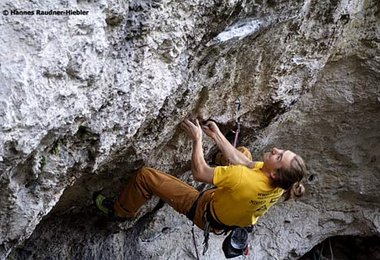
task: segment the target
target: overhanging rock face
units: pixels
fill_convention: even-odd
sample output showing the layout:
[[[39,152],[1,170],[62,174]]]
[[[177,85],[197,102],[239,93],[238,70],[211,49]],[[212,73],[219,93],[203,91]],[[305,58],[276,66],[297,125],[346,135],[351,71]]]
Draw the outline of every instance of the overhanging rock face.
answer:
[[[191,143],[179,126],[185,117],[214,118],[224,131],[228,131],[236,121],[235,100],[240,97],[242,106],[238,113],[242,123],[242,143],[249,147],[257,157],[267,148],[276,146],[294,150],[305,158],[310,170],[305,183],[307,193],[301,200],[277,204],[258,223],[252,243],[251,259],[297,259],[327,237],[338,235],[379,235],[380,225],[379,201],[380,167],[380,8],[377,1],[331,1],[327,3],[314,1],[287,1],[280,3],[273,1],[119,1],[113,0],[70,3],[9,1],[1,3],[1,10],[87,10],[89,15],[44,16],[0,15],[0,80],[0,189],[0,258],[139,259],[191,259],[194,255],[189,222],[167,206],[154,208],[158,200],[153,200],[145,206],[137,220],[121,223],[110,222],[96,214],[91,204],[91,193],[97,190],[115,196],[136,169],[146,164],[171,173],[197,186],[190,176]],[[210,248],[205,257],[209,259],[222,259],[221,237],[211,236]],[[210,159],[216,147],[205,137],[205,153]],[[201,244],[201,231],[196,231],[197,241]]]

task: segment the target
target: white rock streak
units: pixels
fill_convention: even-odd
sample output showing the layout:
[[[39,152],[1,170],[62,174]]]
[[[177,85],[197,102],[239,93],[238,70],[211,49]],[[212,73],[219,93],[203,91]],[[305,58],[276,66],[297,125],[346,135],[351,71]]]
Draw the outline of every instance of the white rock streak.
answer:
[[[234,39],[240,40],[259,31],[262,25],[262,21],[256,20],[249,20],[247,21],[241,22],[241,21],[233,25],[217,35],[214,39],[210,41],[208,45],[212,45],[214,44],[221,43]]]

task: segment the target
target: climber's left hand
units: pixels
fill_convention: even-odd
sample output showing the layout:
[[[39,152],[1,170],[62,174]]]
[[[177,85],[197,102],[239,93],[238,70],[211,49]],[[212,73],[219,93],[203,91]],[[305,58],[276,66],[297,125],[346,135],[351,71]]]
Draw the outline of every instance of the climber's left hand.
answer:
[[[186,119],[182,122],[182,126],[190,137],[191,137],[193,141],[201,141],[202,139],[202,129],[199,123],[198,119],[195,119],[195,123],[194,123],[188,119]]]

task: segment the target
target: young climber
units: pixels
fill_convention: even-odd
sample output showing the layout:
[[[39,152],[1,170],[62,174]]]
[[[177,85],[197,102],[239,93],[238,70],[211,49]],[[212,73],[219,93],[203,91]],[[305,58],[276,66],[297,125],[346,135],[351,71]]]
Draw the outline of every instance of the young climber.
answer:
[[[187,119],[181,124],[193,141],[192,160],[192,173],[195,180],[205,183],[212,184],[217,187],[200,193],[193,187],[171,175],[165,173],[153,168],[143,167],[133,178],[122,191],[117,200],[112,202],[99,193],[94,197],[96,206],[106,214],[120,218],[135,217],[143,204],[154,195],[158,196],[180,213],[184,214],[196,224],[201,229],[208,227],[215,233],[222,230],[230,230],[234,227],[247,227],[255,224],[260,217],[283,195],[287,200],[291,195],[300,196],[305,192],[301,181],[307,171],[302,158],[291,151],[274,148],[269,152],[264,153],[262,162],[252,162],[250,152],[245,148],[235,149],[224,136],[214,122],[208,121],[201,127],[197,119],[194,123]],[[231,165],[225,166],[210,167],[205,161],[202,146],[202,138],[203,132],[214,140],[226,160]]]

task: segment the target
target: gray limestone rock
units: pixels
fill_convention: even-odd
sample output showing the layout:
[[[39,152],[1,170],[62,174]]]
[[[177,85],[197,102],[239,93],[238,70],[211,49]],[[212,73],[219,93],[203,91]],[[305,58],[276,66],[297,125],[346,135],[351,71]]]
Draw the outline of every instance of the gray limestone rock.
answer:
[[[309,173],[305,181],[306,195],[297,201],[292,200],[275,205],[258,223],[252,236],[250,259],[297,259],[328,237],[340,235],[379,236],[380,230],[379,194],[380,176],[380,6],[376,0],[339,1],[247,1],[243,0],[183,1],[158,0],[128,1],[26,1],[1,2],[0,34],[0,259],[195,259],[190,223],[167,205],[162,206],[156,198],[145,205],[137,219],[123,223],[113,222],[98,215],[92,205],[91,194],[99,189],[109,196],[115,196],[139,167],[147,165],[169,172],[198,187],[191,177],[191,143],[179,125],[186,117],[213,118],[225,133],[230,131],[238,115],[242,125],[242,143],[251,149],[257,160],[263,151],[274,146],[290,149],[302,155],[308,164]],[[201,259],[223,259],[221,248],[223,237],[211,235],[209,251]],[[205,156],[210,160],[217,148],[205,137]],[[202,231],[195,229],[198,250],[202,251]],[[41,15],[38,11],[70,11],[62,15]],[[235,101],[238,97],[242,102],[241,110],[236,111]]]

